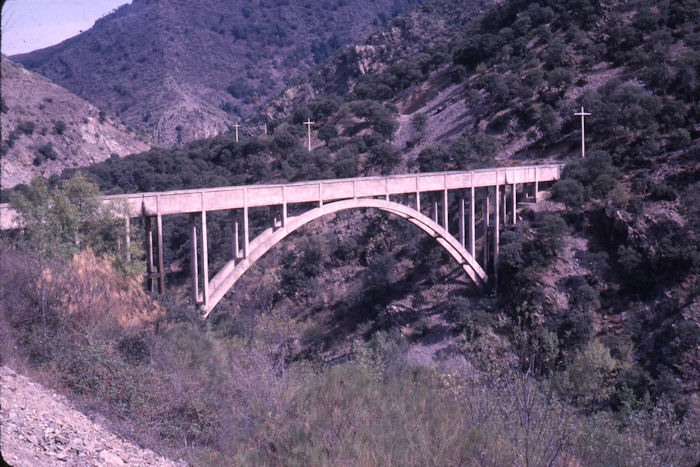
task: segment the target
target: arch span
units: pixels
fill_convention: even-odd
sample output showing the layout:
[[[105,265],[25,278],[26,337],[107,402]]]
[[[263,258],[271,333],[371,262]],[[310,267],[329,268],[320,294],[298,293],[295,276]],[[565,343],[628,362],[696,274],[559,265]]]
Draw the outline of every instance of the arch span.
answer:
[[[487,280],[487,276],[484,270],[455,237],[444,228],[425,215],[410,207],[391,201],[369,198],[354,198],[325,204],[297,216],[287,218],[287,223],[278,229],[269,228],[250,242],[247,258],[229,261],[209,282],[209,297],[205,299],[200,309],[205,319],[216,305],[250,267],[269,250],[288,235],[307,224],[326,215],[349,209],[375,208],[396,215],[403,218],[417,226],[437,241],[463,269],[476,285],[482,289]]]

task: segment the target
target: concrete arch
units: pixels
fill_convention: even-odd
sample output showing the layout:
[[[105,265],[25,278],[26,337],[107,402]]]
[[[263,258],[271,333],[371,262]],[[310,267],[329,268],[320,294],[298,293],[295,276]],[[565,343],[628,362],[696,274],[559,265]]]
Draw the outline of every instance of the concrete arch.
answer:
[[[464,270],[467,275],[482,289],[487,280],[487,276],[484,270],[455,237],[431,219],[410,207],[391,201],[369,198],[355,198],[325,204],[294,217],[288,217],[285,225],[277,229],[269,228],[250,242],[248,254],[246,258],[231,261],[224,266],[209,283],[209,296],[200,307],[205,319],[216,305],[233,286],[244,273],[263,255],[288,235],[307,224],[326,215],[349,209],[375,208],[401,217],[417,226],[437,241]]]

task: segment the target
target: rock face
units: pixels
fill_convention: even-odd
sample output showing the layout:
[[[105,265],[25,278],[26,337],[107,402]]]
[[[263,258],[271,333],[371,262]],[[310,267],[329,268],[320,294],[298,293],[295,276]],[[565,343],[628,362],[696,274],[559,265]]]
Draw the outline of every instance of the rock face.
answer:
[[[66,168],[87,166],[107,159],[113,154],[123,156],[149,149],[148,139],[128,130],[124,125],[114,122],[92,105],[61,87],[9,60],[3,56],[1,88],[2,102],[2,131],[1,188],[6,189],[21,183],[27,183],[35,176],[48,176],[61,173]]]
[[[41,386],[3,366],[0,370],[1,393],[0,398],[1,405],[0,418],[2,428],[1,449],[3,459],[12,466],[94,465],[107,466],[132,465],[150,465],[165,466],[186,465],[171,461],[150,450],[143,449],[123,439],[90,420],[84,415],[72,408],[65,398]]]
[[[300,0],[270,2],[259,0],[136,0],[97,21],[91,29],[56,46],[12,57],[16,61],[54,81],[132,126],[143,129],[159,144],[175,144],[215,135],[228,130],[230,126],[254,113],[260,103],[281,92],[292,79],[310,70],[343,45],[363,39],[383,22],[417,4],[419,0],[327,0],[323,2]]]

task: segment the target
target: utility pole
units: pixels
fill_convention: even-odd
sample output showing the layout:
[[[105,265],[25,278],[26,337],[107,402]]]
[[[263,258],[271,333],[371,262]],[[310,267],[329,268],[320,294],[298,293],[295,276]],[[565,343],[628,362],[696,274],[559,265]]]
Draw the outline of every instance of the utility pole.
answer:
[[[308,119],[306,120],[308,121],[303,123],[308,126],[308,150],[311,151],[311,125],[315,123],[316,122],[311,122],[310,119]]]
[[[242,126],[237,123],[233,125],[235,129],[235,138],[236,142],[239,142],[239,134],[238,130],[240,126],[241,127]]]
[[[592,114],[590,113],[584,112],[584,108],[582,105],[581,110],[581,111],[574,114],[576,116],[580,116],[581,118],[581,154],[582,158],[585,158],[585,132],[584,121],[586,116],[590,116]]]

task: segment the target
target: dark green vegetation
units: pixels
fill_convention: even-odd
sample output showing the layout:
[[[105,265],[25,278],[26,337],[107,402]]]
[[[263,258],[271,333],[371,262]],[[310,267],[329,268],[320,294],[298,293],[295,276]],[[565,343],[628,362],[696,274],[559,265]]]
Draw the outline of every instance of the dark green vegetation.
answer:
[[[544,464],[549,462],[614,465],[693,464],[698,449],[700,333],[697,296],[700,187],[697,170],[697,5],[689,2],[607,4],[578,0],[567,2],[503,2],[460,34],[431,39],[415,53],[396,52],[381,71],[357,78],[352,94],[309,98],[270,125],[271,135],[237,142],[229,135],[97,164],[86,173],[107,192],[141,191],[348,176],[396,171],[468,168],[503,163],[503,149],[524,138],[527,142],[514,157],[532,160],[571,155],[562,179],[551,188],[555,202],[521,210],[518,227],[502,232],[498,295],[479,297],[457,279],[454,267],[431,242],[399,220],[381,215],[345,214],[308,227],[265,256],[205,323],[198,322],[186,307],[188,246],[185,219],[165,220],[168,285],[176,298],[164,298],[158,325],[124,332],[118,327],[91,330],[85,340],[63,338],[72,329],[60,312],[63,303],[46,302],[36,287],[38,272],[29,275],[32,253],[16,244],[6,253],[21,274],[4,276],[4,302],[21,304],[6,311],[8,342],[17,342],[22,356],[129,433],[146,443],[202,463],[298,464]],[[413,148],[393,145],[408,92],[445,75],[473,116],[450,137],[425,145],[422,139],[438,112],[413,106],[412,117],[404,120],[419,135],[415,157],[405,157]],[[231,217],[211,213],[209,227],[214,270],[230,252]],[[444,343],[436,370],[412,366],[428,344]],[[572,114],[582,106],[594,114],[587,122],[587,159],[579,159],[579,121]],[[305,147],[305,119],[313,119],[320,143],[310,152]],[[435,19],[448,13],[456,2],[430,2],[420,8],[435,8]],[[255,228],[269,221],[268,213],[251,211]]]

